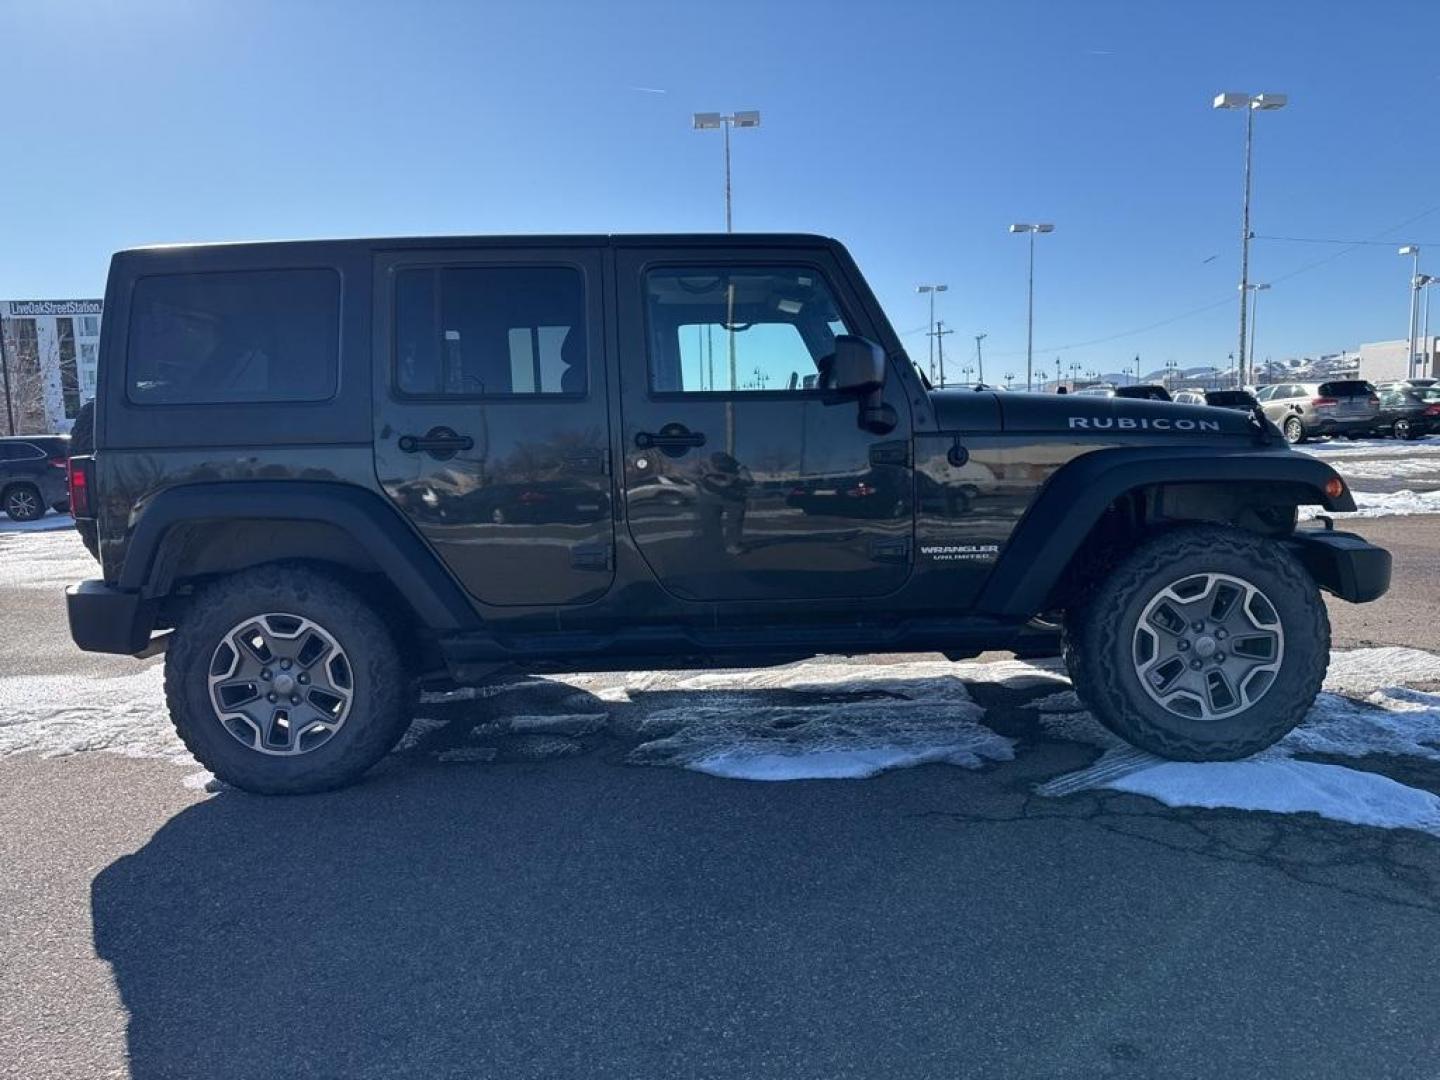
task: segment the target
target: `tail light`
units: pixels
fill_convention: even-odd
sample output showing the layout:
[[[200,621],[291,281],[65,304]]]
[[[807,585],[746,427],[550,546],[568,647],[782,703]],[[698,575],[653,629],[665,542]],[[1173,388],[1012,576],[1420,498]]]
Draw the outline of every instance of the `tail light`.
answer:
[[[62,456],[48,458],[48,465],[64,470],[67,469],[68,459],[69,458]]]
[[[67,474],[72,517],[93,517],[91,492],[92,488],[92,471],[93,459],[86,457],[77,457],[68,459]]]
[[[1374,407],[1379,407],[1380,401],[1377,395],[1371,395],[1368,399],[1369,404]]]
[[[1427,406],[1424,410],[1424,415],[1429,416],[1440,416],[1440,404],[1434,404]]]
[[[1312,407],[1317,408],[1330,408],[1338,405],[1338,400],[1330,397],[1316,397],[1311,400]]]

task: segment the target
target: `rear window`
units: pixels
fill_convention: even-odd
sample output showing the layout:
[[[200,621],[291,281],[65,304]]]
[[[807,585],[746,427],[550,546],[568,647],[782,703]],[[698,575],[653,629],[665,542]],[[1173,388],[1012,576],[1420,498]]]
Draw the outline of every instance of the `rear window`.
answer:
[[[1251,395],[1243,391],[1219,391],[1215,392],[1209,392],[1204,396],[1207,404],[1220,407],[1248,406],[1252,405],[1254,400]]]
[[[1341,380],[1319,384],[1319,395],[1326,397],[1345,397],[1368,396],[1376,394],[1376,388],[1366,380]]]
[[[330,398],[336,390],[339,340],[340,278],[330,269],[274,270],[150,276],[136,282],[131,307],[127,367],[127,394],[131,401],[141,404],[206,404],[316,401]]]

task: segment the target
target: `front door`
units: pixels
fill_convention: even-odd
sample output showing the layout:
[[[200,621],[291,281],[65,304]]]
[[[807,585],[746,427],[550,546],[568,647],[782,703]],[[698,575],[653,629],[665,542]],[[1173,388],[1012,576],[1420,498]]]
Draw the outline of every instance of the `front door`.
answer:
[[[913,499],[908,402],[891,374],[884,399],[893,411],[894,425],[883,431],[862,429],[860,402],[826,388],[826,365],[838,333],[874,334],[824,254],[698,250],[694,252],[622,248],[616,253],[621,342],[623,488],[631,537],[662,586],[678,598],[702,601],[793,600],[882,595],[898,589],[911,573]]]
[[[376,277],[376,464],[379,481],[474,598],[494,605],[562,605],[592,601],[608,588],[613,576],[613,511],[609,463],[600,249],[532,249],[390,253],[378,259]]]

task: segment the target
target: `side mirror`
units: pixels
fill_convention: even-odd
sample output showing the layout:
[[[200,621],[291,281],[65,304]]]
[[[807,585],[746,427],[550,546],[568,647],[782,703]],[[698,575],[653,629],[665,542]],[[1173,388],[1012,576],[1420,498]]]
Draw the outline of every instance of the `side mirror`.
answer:
[[[866,338],[854,335],[837,335],[831,370],[831,387],[837,392],[851,396],[861,397],[878,390],[884,385],[887,360],[882,347]]]

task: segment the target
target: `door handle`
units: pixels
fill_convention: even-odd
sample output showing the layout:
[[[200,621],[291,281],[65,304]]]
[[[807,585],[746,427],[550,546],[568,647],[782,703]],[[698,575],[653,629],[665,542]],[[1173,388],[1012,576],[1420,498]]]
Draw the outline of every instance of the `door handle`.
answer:
[[[461,435],[449,428],[441,426],[433,428],[423,436],[406,435],[399,437],[398,446],[402,452],[410,453],[425,452],[440,460],[444,460],[454,456],[458,452],[471,450],[475,441],[469,436]]]
[[[688,448],[705,446],[706,436],[702,433],[689,431],[683,424],[670,423],[663,426],[658,433],[638,431],[634,438],[635,445],[641,449],[655,448],[678,456]]]

